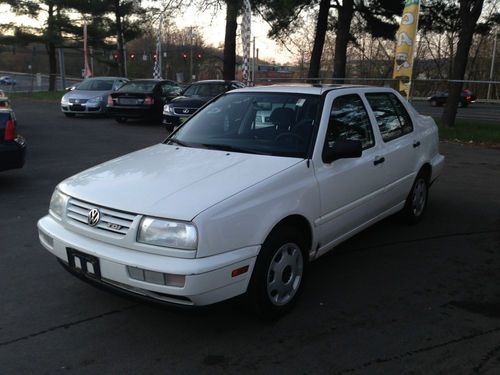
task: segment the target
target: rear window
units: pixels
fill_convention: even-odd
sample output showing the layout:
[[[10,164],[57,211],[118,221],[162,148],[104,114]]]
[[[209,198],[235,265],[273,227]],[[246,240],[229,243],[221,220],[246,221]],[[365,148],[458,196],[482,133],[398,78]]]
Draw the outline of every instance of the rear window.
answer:
[[[195,84],[191,86],[184,92],[184,96],[191,96],[210,97],[214,97],[229,90],[228,84],[222,83],[216,83],[214,84]]]
[[[144,92],[144,93],[148,92],[152,92],[156,84],[156,82],[143,81],[136,81],[134,82],[129,82],[127,83],[119,89],[116,91],[121,92]]]
[[[80,83],[76,89],[78,90],[97,91],[107,91],[111,90],[114,82],[114,80],[105,80],[89,79],[91,80],[86,80]]]

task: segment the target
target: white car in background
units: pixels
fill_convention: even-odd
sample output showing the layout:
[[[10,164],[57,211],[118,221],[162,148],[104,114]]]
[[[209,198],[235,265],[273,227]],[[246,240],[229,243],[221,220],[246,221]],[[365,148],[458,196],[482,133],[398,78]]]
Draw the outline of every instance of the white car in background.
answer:
[[[402,211],[408,221],[417,222],[425,212],[429,188],[442,171],[444,158],[438,151],[438,130],[432,118],[419,115],[395,90],[375,87],[299,85],[243,88],[223,94],[189,119],[163,143],[132,153],[82,172],[60,183],[53,194],[48,215],[38,221],[40,241],[68,270],[84,279],[115,290],[152,300],[181,305],[207,305],[245,293],[261,316],[274,318],[289,310],[297,300],[307,270],[306,263],[316,259],[343,241],[389,215]]]

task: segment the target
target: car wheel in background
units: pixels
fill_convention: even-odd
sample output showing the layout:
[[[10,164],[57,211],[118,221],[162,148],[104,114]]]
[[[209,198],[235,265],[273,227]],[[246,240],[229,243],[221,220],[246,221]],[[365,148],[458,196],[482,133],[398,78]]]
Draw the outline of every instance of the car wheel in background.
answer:
[[[290,310],[295,304],[302,289],[305,268],[304,241],[296,231],[289,227],[283,227],[272,232],[264,243],[257,258],[251,279],[248,294],[252,305],[260,317],[266,320],[276,319]]]
[[[417,223],[422,217],[424,213],[427,206],[429,184],[427,175],[424,171],[420,171],[415,180],[411,190],[406,200],[405,206],[402,212],[405,219],[408,223],[413,224]]]

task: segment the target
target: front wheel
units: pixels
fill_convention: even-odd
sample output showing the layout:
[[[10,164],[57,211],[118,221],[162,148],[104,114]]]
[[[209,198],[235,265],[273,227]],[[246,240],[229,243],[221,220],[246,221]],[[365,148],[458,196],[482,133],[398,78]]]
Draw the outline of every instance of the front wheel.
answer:
[[[264,243],[256,261],[249,288],[249,296],[253,306],[260,317],[266,319],[276,319],[290,310],[296,302],[302,288],[305,266],[303,251],[304,246],[302,238],[290,228],[281,228],[270,235]]]
[[[406,201],[405,206],[403,210],[403,214],[405,218],[408,223],[413,224],[417,223],[422,217],[425,211],[427,205],[428,197],[428,193],[429,185],[427,177],[424,173],[419,173],[416,178],[409,194]]]

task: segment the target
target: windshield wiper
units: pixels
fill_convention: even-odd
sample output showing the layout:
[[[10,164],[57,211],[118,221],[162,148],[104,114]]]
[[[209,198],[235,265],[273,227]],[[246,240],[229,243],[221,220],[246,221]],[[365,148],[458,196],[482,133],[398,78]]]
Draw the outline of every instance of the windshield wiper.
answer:
[[[256,151],[243,148],[235,147],[230,145],[224,144],[202,144],[202,146],[210,149],[226,151],[239,152],[244,153],[255,154],[266,155],[266,153]]]
[[[187,147],[191,147],[186,144],[182,142],[175,138],[171,138],[167,140],[167,144],[169,143],[173,143],[178,145],[180,146]]]

